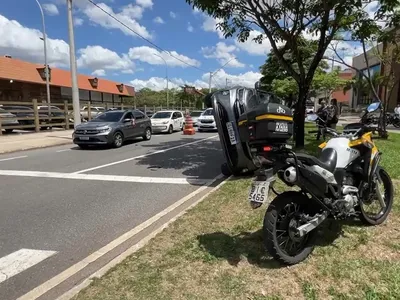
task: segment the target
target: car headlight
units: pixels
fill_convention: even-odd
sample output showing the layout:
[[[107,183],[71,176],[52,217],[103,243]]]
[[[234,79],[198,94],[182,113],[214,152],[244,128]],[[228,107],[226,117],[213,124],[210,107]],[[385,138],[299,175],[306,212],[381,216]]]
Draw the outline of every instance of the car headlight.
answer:
[[[101,133],[105,133],[110,131],[110,129],[108,126],[107,128],[99,129],[98,132]]]
[[[166,124],[170,122],[168,121],[163,121],[162,124]]]

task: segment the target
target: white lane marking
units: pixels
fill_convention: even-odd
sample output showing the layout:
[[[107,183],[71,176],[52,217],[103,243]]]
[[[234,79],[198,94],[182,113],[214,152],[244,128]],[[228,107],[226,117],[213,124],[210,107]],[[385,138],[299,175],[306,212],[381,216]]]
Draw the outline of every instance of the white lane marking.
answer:
[[[0,259],[0,283],[10,278],[37,264],[53,255],[57,253],[56,251],[49,251],[29,249],[21,249],[1,258]]]
[[[117,161],[110,163],[90,168],[74,172],[73,173],[73,174],[77,174],[84,173],[95,170],[111,166],[122,163],[141,158],[156,154],[165,152],[183,147],[190,145],[196,144],[204,141],[218,137],[218,135],[216,135],[207,138],[192,142],[183,144],[169,148],[162,150],[157,151],[142,155],[125,159],[123,160]]]
[[[128,176],[114,175],[92,174],[82,174],[70,173],[50,172],[32,171],[12,170],[0,170],[0,176],[9,176],[32,177],[45,178],[68,179],[82,180],[103,181],[124,182],[147,183],[179,184],[195,184],[202,185],[207,183],[211,179],[202,179],[204,180],[193,178],[174,178],[152,177]]]
[[[71,151],[71,149],[65,149],[56,151],[58,153],[62,152]]]
[[[0,163],[2,161],[6,161],[18,159],[25,158],[29,156],[17,156],[19,157],[14,157],[2,159],[0,159]]]
[[[69,300],[71,299],[90,284],[94,278],[101,278],[106,272],[120,263],[129,256],[139,250],[143,247],[153,238],[162,231],[192,208],[209,196],[209,195],[217,190],[231,178],[230,176],[228,179],[221,182],[215,187],[206,193],[200,198],[193,203],[188,207],[169,220],[161,226],[153,231],[148,235],[126,250],[97,271],[92,274],[88,277],[82,282],[60,296],[55,300]]]
[[[90,264],[92,263],[142,231],[153,224],[166,215],[201,192],[205,190],[215,182],[223,178],[222,173],[212,180],[209,184],[202,186],[165,209],[152,217],[119,237],[100,249],[96,251],[59,274],[45,282],[19,298],[16,300],[33,300],[38,298],[80,271]]]

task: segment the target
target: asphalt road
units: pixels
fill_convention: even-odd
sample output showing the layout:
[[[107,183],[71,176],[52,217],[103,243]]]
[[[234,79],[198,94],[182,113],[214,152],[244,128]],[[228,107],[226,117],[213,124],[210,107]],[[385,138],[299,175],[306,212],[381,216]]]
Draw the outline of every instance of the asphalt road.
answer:
[[[220,174],[220,164],[224,161],[216,133],[198,133],[193,136],[185,136],[180,133],[169,135],[156,135],[149,141],[137,141],[128,144],[119,149],[102,148],[90,150],[81,150],[71,145],[0,155],[0,299],[5,300],[17,298],[78,262],[97,250],[210,181]]]

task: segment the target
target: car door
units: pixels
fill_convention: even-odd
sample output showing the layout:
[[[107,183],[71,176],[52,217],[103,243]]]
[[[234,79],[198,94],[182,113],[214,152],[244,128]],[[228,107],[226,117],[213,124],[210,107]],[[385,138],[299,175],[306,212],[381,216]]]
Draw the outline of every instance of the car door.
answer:
[[[142,112],[138,111],[134,111],[133,114],[135,118],[135,136],[143,136],[145,132],[145,130],[148,125],[146,120],[148,119],[146,117]]]
[[[174,130],[178,130],[180,129],[179,124],[178,114],[177,112],[173,112],[172,117],[173,126]]]
[[[178,122],[178,126],[180,127],[178,127],[179,129],[183,128],[183,124],[184,120],[183,114],[181,112],[177,112],[178,120],[177,118]]]
[[[135,120],[132,112],[126,112],[123,117],[121,121],[121,128],[125,138],[131,138],[135,136],[136,128]],[[130,120],[129,122],[124,121],[127,119],[131,119]]]

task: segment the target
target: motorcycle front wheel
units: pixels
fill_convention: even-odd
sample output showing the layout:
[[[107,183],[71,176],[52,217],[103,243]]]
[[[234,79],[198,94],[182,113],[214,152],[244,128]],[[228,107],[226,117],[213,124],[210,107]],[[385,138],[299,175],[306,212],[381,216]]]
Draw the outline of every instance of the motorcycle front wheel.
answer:
[[[309,206],[310,200],[304,195],[298,192],[289,191],[291,192],[285,192],[277,196],[270,204],[264,217],[263,230],[264,243],[269,253],[273,258],[286,265],[293,265],[299,263],[307,258],[311,254],[314,249],[314,243],[316,236],[316,229],[301,237],[296,235],[294,228],[302,225],[300,215],[311,213]]]
[[[394,195],[394,190],[392,182],[390,175],[381,167],[377,169],[376,179],[372,188],[372,193],[368,195],[367,199],[362,200],[360,204],[360,218],[362,222],[368,225],[379,225],[383,223],[387,218],[392,208]],[[378,211],[372,212],[369,211],[375,207],[378,207]]]

